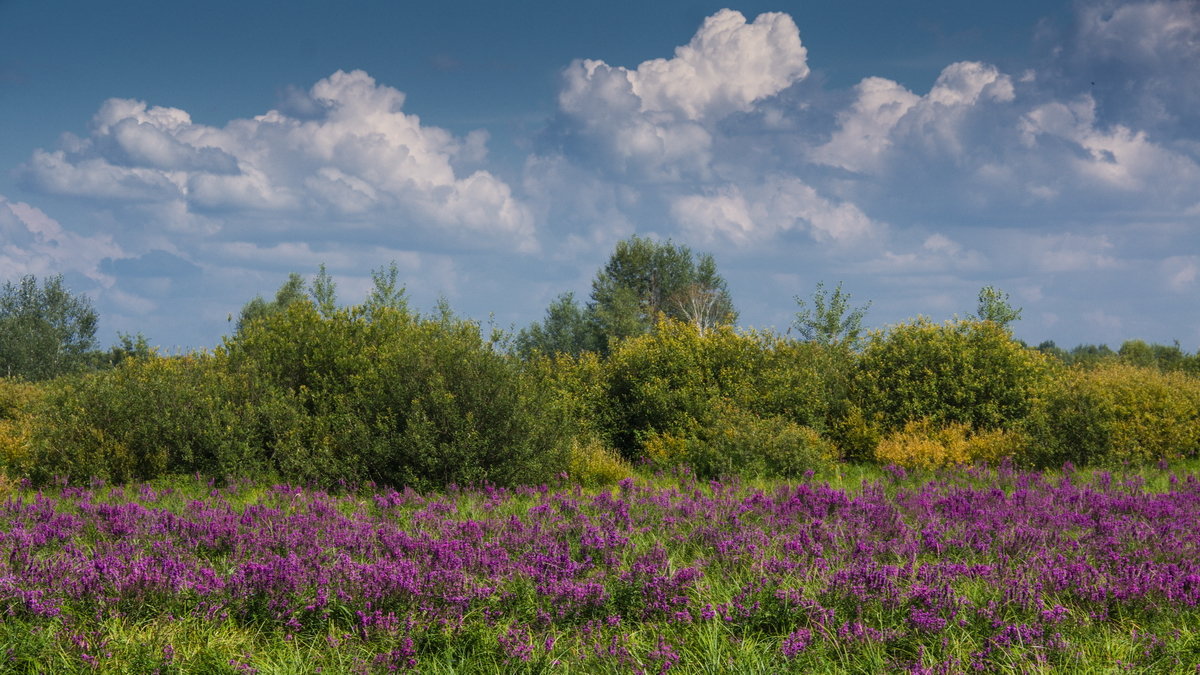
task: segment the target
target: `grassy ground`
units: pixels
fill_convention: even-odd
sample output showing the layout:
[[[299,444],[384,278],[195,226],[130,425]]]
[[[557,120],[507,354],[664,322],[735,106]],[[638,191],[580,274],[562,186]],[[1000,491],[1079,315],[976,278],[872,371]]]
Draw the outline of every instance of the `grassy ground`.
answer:
[[[697,482],[685,474],[646,477],[607,488],[472,489],[427,495],[363,488],[338,494],[246,481],[220,486],[182,477],[149,485],[32,490],[13,483],[0,489],[0,672],[204,673],[545,672],[1135,672],[1196,673],[1200,657],[1200,464],[1192,462],[1111,472],[1072,470],[1035,474],[999,468],[916,474],[852,464],[797,484],[769,481]]]

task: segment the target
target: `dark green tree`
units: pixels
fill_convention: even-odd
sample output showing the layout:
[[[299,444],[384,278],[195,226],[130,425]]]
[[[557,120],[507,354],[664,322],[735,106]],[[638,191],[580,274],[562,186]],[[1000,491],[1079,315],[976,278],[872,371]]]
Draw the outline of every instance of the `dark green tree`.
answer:
[[[703,330],[719,325],[730,325],[738,318],[724,280],[717,272],[713,256],[706,254],[696,255],[687,247],[636,236],[618,242],[610,259],[593,280],[588,314],[601,338],[600,348],[607,351],[616,340],[650,332],[660,316],[695,324]]]
[[[561,353],[577,355],[585,351],[595,351],[599,349],[600,336],[597,332],[595,324],[588,320],[587,311],[577,303],[572,292],[568,292],[561,295],[548,306],[544,320],[535,322],[518,333],[515,342],[515,352],[523,358],[529,358],[535,353],[550,355]]]
[[[35,275],[26,275],[17,284],[6,282],[0,295],[0,375],[17,376],[32,380],[44,380],[82,368],[87,361],[87,353],[94,348],[98,317],[88,297],[72,295],[65,286],[61,275],[47,278],[40,285]]]

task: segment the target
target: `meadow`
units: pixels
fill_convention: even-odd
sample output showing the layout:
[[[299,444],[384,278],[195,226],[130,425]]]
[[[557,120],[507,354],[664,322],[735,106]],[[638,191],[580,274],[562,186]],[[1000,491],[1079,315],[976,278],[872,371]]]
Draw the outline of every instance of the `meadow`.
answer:
[[[0,673],[730,673],[963,673],[1200,673],[1200,354],[1130,340],[1119,350],[1026,345],[1007,326],[1020,315],[991,287],[981,290],[978,316],[937,323],[921,317],[866,334],[838,288],[796,315],[800,336],[732,327],[730,304],[718,324],[667,315],[602,274],[586,312],[566,296],[542,323],[514,337],[455,316],[444,305],[430,315],[409,310],[392,267],[362,306],[338,307],[328,274],[318,274],[308,296],[297,274],[269,301],[248,302],[233,334],[212,350],[165,356],[130,338],[107,358],[51,373],[35,369],[0,378]],[[636,239],[626,249],[650,261],[655,244]]]
[[[221,485],[204,478],[171,478],[124,486],[6,483],[0,511],[0,671],[18,673],[204,673],[568,672],[715,673],[1198,672],[1200,666],[1200,466],[1194,460],[1141,469],[1024,471],[1010,465],[910,471],[895,467],[843,465],[796,480],[700,480],[684,468],[590,489],[572,483],[519,487],[479,486],[424,493],[362,485],[325,490],[242,480]]]

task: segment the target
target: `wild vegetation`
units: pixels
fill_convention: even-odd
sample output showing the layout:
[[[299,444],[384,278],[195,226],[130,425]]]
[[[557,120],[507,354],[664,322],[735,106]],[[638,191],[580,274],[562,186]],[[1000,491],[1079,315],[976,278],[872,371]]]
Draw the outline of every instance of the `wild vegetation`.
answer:
[[[848,672],[1077,671],[1091,666],[1193,673],[1200,656],[1197,526],[1200,521],[1200,355],[1132,340],[1119,347],[1025,345],[1010,330],[1021,314],[1002,291],[985,286],[974,313],[940,323],[921,317],[873,331],[841,285],[799,299],[792,332],[743,330],[714,260],[677,245],[635,237],[619,244],[585,304],[560,295],[539,322],[514,333],[483,330],[443,305],[426,314],[410,308],[395,267],[374,271],[374,290],[359,306],[340,305],[331,275],[291,276],[271,299],[249,300],[224,342],[210,351],[161,356],[139,334],[104,352],[95,347],[96,312],[55,278],[6,284],[0,307],[0,615],[0,671],[257,672],[520,671]]]

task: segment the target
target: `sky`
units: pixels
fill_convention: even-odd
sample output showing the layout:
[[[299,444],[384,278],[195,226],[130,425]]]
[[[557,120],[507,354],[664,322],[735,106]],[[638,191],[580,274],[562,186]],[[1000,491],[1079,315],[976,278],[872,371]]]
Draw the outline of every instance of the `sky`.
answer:
[[[843,285],[855,305],[871,303],[864,324],[878,329],[922,315],[938,322],[974,312],[980,287],[997,286],[1023,311],[1014,333],[1028,342],[1120,344],[1130,338],[1200,348],[1200,2],[1192,0],[965,3],[958,0],[716,3],[687,0],[644,2],[211,2],[197,3],[0,0],[0,282],[62,274],[73,291],[90,296],[100,316],[100,344],[139,332],[167,351],[214,347],[232,331],[240,306],[258,294],[269,298],[292,271],[310,277],[325,264],[344,303],[361,302],[370,288],[370,272],[395,262],[415,308],[431,312],[440,298],[461,315],[513,330],[542,318],[548,304],[564,291],[586,300],[592,278],[619,241],[637,233],[713,255],[740,314],[739,325],[784,331],[819,282]]]

